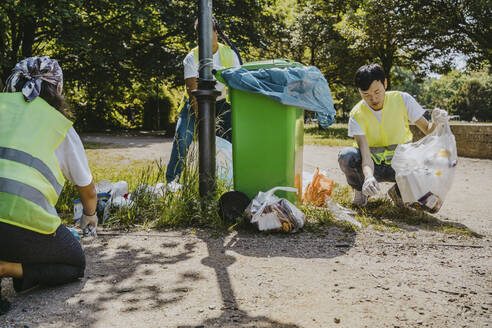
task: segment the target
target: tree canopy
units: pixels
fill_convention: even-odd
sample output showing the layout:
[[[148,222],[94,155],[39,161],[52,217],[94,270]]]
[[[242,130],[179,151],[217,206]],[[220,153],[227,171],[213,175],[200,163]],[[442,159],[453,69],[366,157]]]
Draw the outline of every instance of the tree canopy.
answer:
[[[359,98],[353,86],[353,74],[360,65],[373,61],[380,63],[386,71],[391,84],[398,86],[407,81],[406,87],[413,85],[426,105],[445,101],[447,106],[465,108],[461,100],[450,100],[448,92],[436,93],[443,95],[440,100],[426,99],[423,79],[431,71],[446,73],[452,70],[454,57],[458,52],[468,59],[468,68],[484,72],[490,70],[491,52],[491,3],[485,0],[440,0],[436,1],[410,0],[348,0],[215,0],[212,8],[222,28],[248,61],[275,58],[289,58],[320,69],[330,84],[341,119]],[[198,7],[195,1],[165,0],[5,0],[0,3],[0,88],[16,63],[25,57],[45,55],[58,59],[64,71],[66,96],[76,115],[76,127],[87,130],[98,130],[108,128],[149,126],[144,115],[158,115],[148,108],[162,109],[166,116],[162,120],[171,120],[177,107],[183,82],[182,61],[188,51],[197,44],[194,28]],[[479,98],[487,95],[490,85],[479,79],[480,88],[473,82],[449,86],[455,95],[473,91]],[[434,82],[427,82],[427,89],[432,90]],[[167,124],[157,124],[154,128],[164,128]]]

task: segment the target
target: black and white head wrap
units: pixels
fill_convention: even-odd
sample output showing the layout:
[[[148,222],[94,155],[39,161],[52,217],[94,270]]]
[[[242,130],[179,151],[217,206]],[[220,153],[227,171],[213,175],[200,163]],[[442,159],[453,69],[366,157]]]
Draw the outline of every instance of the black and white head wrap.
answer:
[[[15,92],[22,91],[23,94],[26,101],[31,101],[38,97],[41,90],[42,81],[58,86],[62,87],[63,83],[63,75],[62,70],[57,61],[47,56],[40,57],[30,57],[23,60],[16,64],[12,71],[12,73],[6,82],[5,91],[10,92]],[[25,83],[18,85],[20,81]]]

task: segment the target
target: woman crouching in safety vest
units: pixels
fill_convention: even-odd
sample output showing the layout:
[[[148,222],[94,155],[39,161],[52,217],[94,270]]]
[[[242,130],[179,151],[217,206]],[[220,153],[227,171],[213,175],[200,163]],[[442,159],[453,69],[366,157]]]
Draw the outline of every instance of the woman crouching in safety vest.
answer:
[[[96,214],[97,196],[85,152],[81,140],[72,126],[72,122],[63,115],[66,104],[62,95],[63,74],[58,62],[46,56],[26,58],[17,64],[7,82],[3,93],[0,93],[0,277],[12,277],[15,291],[23,291],[39,284],[48,285],[56,285],[71,282],[84,275],[85,265],[85,256],[80,244],[69,230],[62,225],[55,208],[66,178],[77,187],[85,210],[81,223],[82,229],[91,226],[93,232],[97,226],[97,218]],[[3,311],[8,303],[3,302]]]

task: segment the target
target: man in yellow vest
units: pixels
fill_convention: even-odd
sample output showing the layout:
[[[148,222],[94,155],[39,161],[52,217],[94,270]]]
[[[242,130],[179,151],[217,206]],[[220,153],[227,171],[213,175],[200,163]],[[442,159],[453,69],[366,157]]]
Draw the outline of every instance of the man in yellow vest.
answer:
[[[198,47],[190,51],[183,61],[184,67],[184,76],[186,87],[186,96],[184,100],[178,120],[170,159],[166,171],[166,180],[170,182],[180,178],[188,148],[194,137],[196,118],[198,115],[198,105],[195,98],[190,94],[193,90],[197,89],[198,85],[197,79],[199,75],[198,71],[199,65]],[[218,42],[218,24],[214,17],[213,22],[212,44],[213,60],[213,69],[217,70],[225,68],[240,66],[240,61],[237,55],[230,47]],[[219,119],[217,135],[229,141],[232,139],[230,105],[226,100],[227,90],[224,84],[217,82],[215,88],[222,93],[216,100],[216,115]],[[195,21],[195,28],[198,32],[198,21]]]
[[[72,126],[72,122],[64,116],[65,101],[62,95],[63,78],[61,69],[56,60],[45,56],[27,58],[16,65],[6,84],[6,92],[0,93],[0,277],[13,277],[15,291],[21,291],[39,284],[54,285],[66,283],[83,276],[85,267],[85,256],[80,244],[71,232],[62,225],[55,208],[66,178],[76,185],[82,200],[84,214],[81,220],[81,229],[90,225],[95,229],[97,225],[97,217],[96,213],[97,197],[82,142]]]
[[[421,131],[426,135],[433,131],[435,127],[448,119],[446,111],[437,109],[432,112],[432,124],[423,117],[425,111],[412,96],[404,92],[394,91],[386,91],[387,85],[384,70],[377,64],[372,63],[359,68],[355,75],[355,85],[363,99],[351,109],[348,127],[348,135],[354,137],[355,141],[354,147],[343,148],[338,157],[339,166],[345,174],[349,185],[354,189],[354,195],[353,204],[357,206],[366,206],[368,197],[376,195],[380,190],[378,181],[395,182],[395,172],[391,166],[391,162],[396,146],[403,143],[411,142],[413,137],[408,122],[414,122]],[[403,205],[398,187],[396,183],[387,193],[396,205]]]

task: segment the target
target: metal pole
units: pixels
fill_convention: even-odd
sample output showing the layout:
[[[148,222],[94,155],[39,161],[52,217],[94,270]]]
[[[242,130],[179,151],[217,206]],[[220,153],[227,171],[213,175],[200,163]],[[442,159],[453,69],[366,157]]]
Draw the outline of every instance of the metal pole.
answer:
[[[212,195],[216,190],[215,169],[216,164],[215,157],[215,101],[220,92],[215,89],[215,83],[212,73],[213,64],[212,53],[212,0],[200,0],[199,21],[199,71],[198,88],[191,93],[196,98],[198,105],[198,126],[199,148],[199,191],[202,198]]]
[[[160,104],[159,93],[159,86],[158,82],[156,86],[157,104],[157,118],[158,116],[157,123],[157,129],[159,132],[160,128],[160,124],[161,120],[160,111],[159,102]]]

